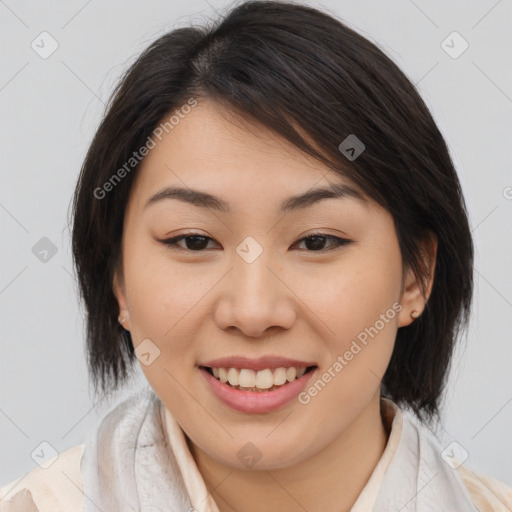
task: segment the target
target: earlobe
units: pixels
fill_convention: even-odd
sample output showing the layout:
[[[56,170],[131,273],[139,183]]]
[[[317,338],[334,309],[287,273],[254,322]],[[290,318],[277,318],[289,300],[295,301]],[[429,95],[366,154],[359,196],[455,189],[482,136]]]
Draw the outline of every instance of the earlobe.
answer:
[[[130,321],[129,310],[127,306],[126,296],[125,295],[124,286],[121,284],[122,278],[120,280],[117,268],[114,272],[112,287],[113,292],[117,300],[119,308],[119,314],[118,321],[122,326],[125,329],[129,331],[130,329]]]
[[[419,282],[412,268],[407,268],[404,282],[402,295],[400,301],[402,308],[398,316],[398,326],[403,327],[412,323],[415,319],[421,315],[426,301],[422,295]]]
[[[432,290],[435,272],[438,241],[437,236],[432,232],[428,232],[421,243],[420,250],[425,276],[422,283],[415,274],[412,268],[407,268],[400,302],[403,308],[398,317],[398,326],[401,327],[409,325],[414,321],[421,316]]]

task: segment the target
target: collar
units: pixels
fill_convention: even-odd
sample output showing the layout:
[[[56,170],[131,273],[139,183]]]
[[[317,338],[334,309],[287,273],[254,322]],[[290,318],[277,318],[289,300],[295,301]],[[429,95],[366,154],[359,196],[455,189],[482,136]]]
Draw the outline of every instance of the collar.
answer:
[[[157,510],[195,510],[199,512],[219,512],[213,498],[209,495],[204,481],[194,460],[183,431],[149,385],[118,405],[102,419],[95,430],[88,436],[81,461],[83,490],[86,497],[85,512],[98,512],[102,510],[122,510],[128,512],[146,512]],[[461,477],[442,457],[442,448],[434,434],[417,420],[413,413],[407,409],[402,410],[385,399],[381,399],[381,414],[385,425],[390,426],[390,433],[385,450],[354,506],[352,512],[382,511],[421,512],[452,512],[456,510],[478,512]]]

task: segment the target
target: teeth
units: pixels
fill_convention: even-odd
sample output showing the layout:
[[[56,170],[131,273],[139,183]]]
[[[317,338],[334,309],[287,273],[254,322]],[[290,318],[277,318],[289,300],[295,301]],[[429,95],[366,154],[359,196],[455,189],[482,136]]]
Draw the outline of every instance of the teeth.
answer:
[[[221,382],[226,383],[228,380],[228,373],[226,369],[224,368],[220,368],[218,369],[219,373],[219,378]]]
[[[270,369],[266,369],[257,372],[256,376],[256,380],[255,387],[262,389],[267,389],[271,388],[274,384],[273,379],[273,374]]]
[[[249,369],[223,368],[212,368],[213,375],[223,383],[228,383],[232,386],[242,389],[259,390],[268,390],[277,386],[280,386],[299,378],[303,376],[306,371],[306,367],[293,367],[287,368],[281,367],[274,370],[268,369],[257,371]]]
[[[273,376],[274,381],[274,385],[280,385],[285,384],[286,380],[287,382],[286,375],[286,369],[282,367],[275,369]]]
[[[286,377],[288,382],[294,381],[297,375],[297,371],[295,367],[291,367],[286,370]]]
[[[255,386],[257,381],[255,372],[251,370],[245,369],[241,369],[239,375],[239,386],[245,387],[249,387],[251,388]]]
[[[228,377],[228,381],[231,386],[238,386],[239,384],[239,372],[238,370],[234,368],[230,368],[227,375]]]

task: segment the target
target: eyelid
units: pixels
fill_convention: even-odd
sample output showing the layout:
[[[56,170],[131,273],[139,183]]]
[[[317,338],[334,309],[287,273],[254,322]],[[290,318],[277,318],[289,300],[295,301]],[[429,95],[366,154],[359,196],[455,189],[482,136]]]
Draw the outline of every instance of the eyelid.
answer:
[[[334,235],[317,230],[313,230],[312,232],[307,233],[293,242],[292,246],[311,238],[316,237],[321,237],[335,242],[335,247],[328,249],[322,249],[315,251],[310,251],[306,250],[305,252],[312,253],[319,253],[321,254],[335,250],[354,242],[351,239]],[[190,253],[198,253],[207,252],[207,250],[198,250],[196,251],[179,246],[177,243],[186,238],[196,236],[215,241],[213,238],[201,233],[193,232],[186,232],[171,238],[165,239],[158,239],[159,242],[169,247],[169,248],[184,251]]]

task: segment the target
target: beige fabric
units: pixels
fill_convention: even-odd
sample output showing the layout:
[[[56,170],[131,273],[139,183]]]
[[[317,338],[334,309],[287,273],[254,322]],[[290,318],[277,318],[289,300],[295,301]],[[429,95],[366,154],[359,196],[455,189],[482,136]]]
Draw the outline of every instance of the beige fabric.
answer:
[[[170,446],[172,447],[184,481],[194,512],[219,512],[218,508],[212,497],[207,490],[205,482],[199,470],[187,445],[185,434],[168,409],[164,406],[165,412],[166,431]]]
[[[353,507],[350,512],[366,512],[372,510],[382,481],[386,471],[396,450],[399,441],[402,435],[403,422],[402,421],[402,412],[392,401],[383,398],[381,401],[381,414],[385,427],[389,434],[388,441],[385,449],[370,478],[360,494]]]
[[[37,467],[0,488],[0,512],[82,512],[84,504],[80,469],[80,462],[84,446],[76,445],[51,459],[52,463],[47,469]],[[193,504],[198,512],[219,512],[212,497],[208,494],[206,486],[187,445],[185,435],[169,411],[165,408],[166,430],[170,446],[173,450],[181,470],[187,491]],[[367,512],[372,509],[379,488],[387,468],[394,454],[402,433],[400,428],[402,411],[392,402],[383,398],[382,405],[382,413],[385,424],[391,431],[385,451],[353,508],[351,512]],[[462,478],[475,505],[482,512],[512,512],[512,487],[492,477],[476,473],[463,465],[457,470]]]
[[[75,512],[82,511],[83,496],[80,471],[80,461],[84,445],[76,445],[48,460],[47,464],[51,464],[45,469],[38,466],[6,485],[0,488],[0,512]]]
[[[474,503],[480,512],[512,512],[512,488],[503,482],[493,477],[476,473],[462,465],[457,470],[462,478],[472,498]]]

